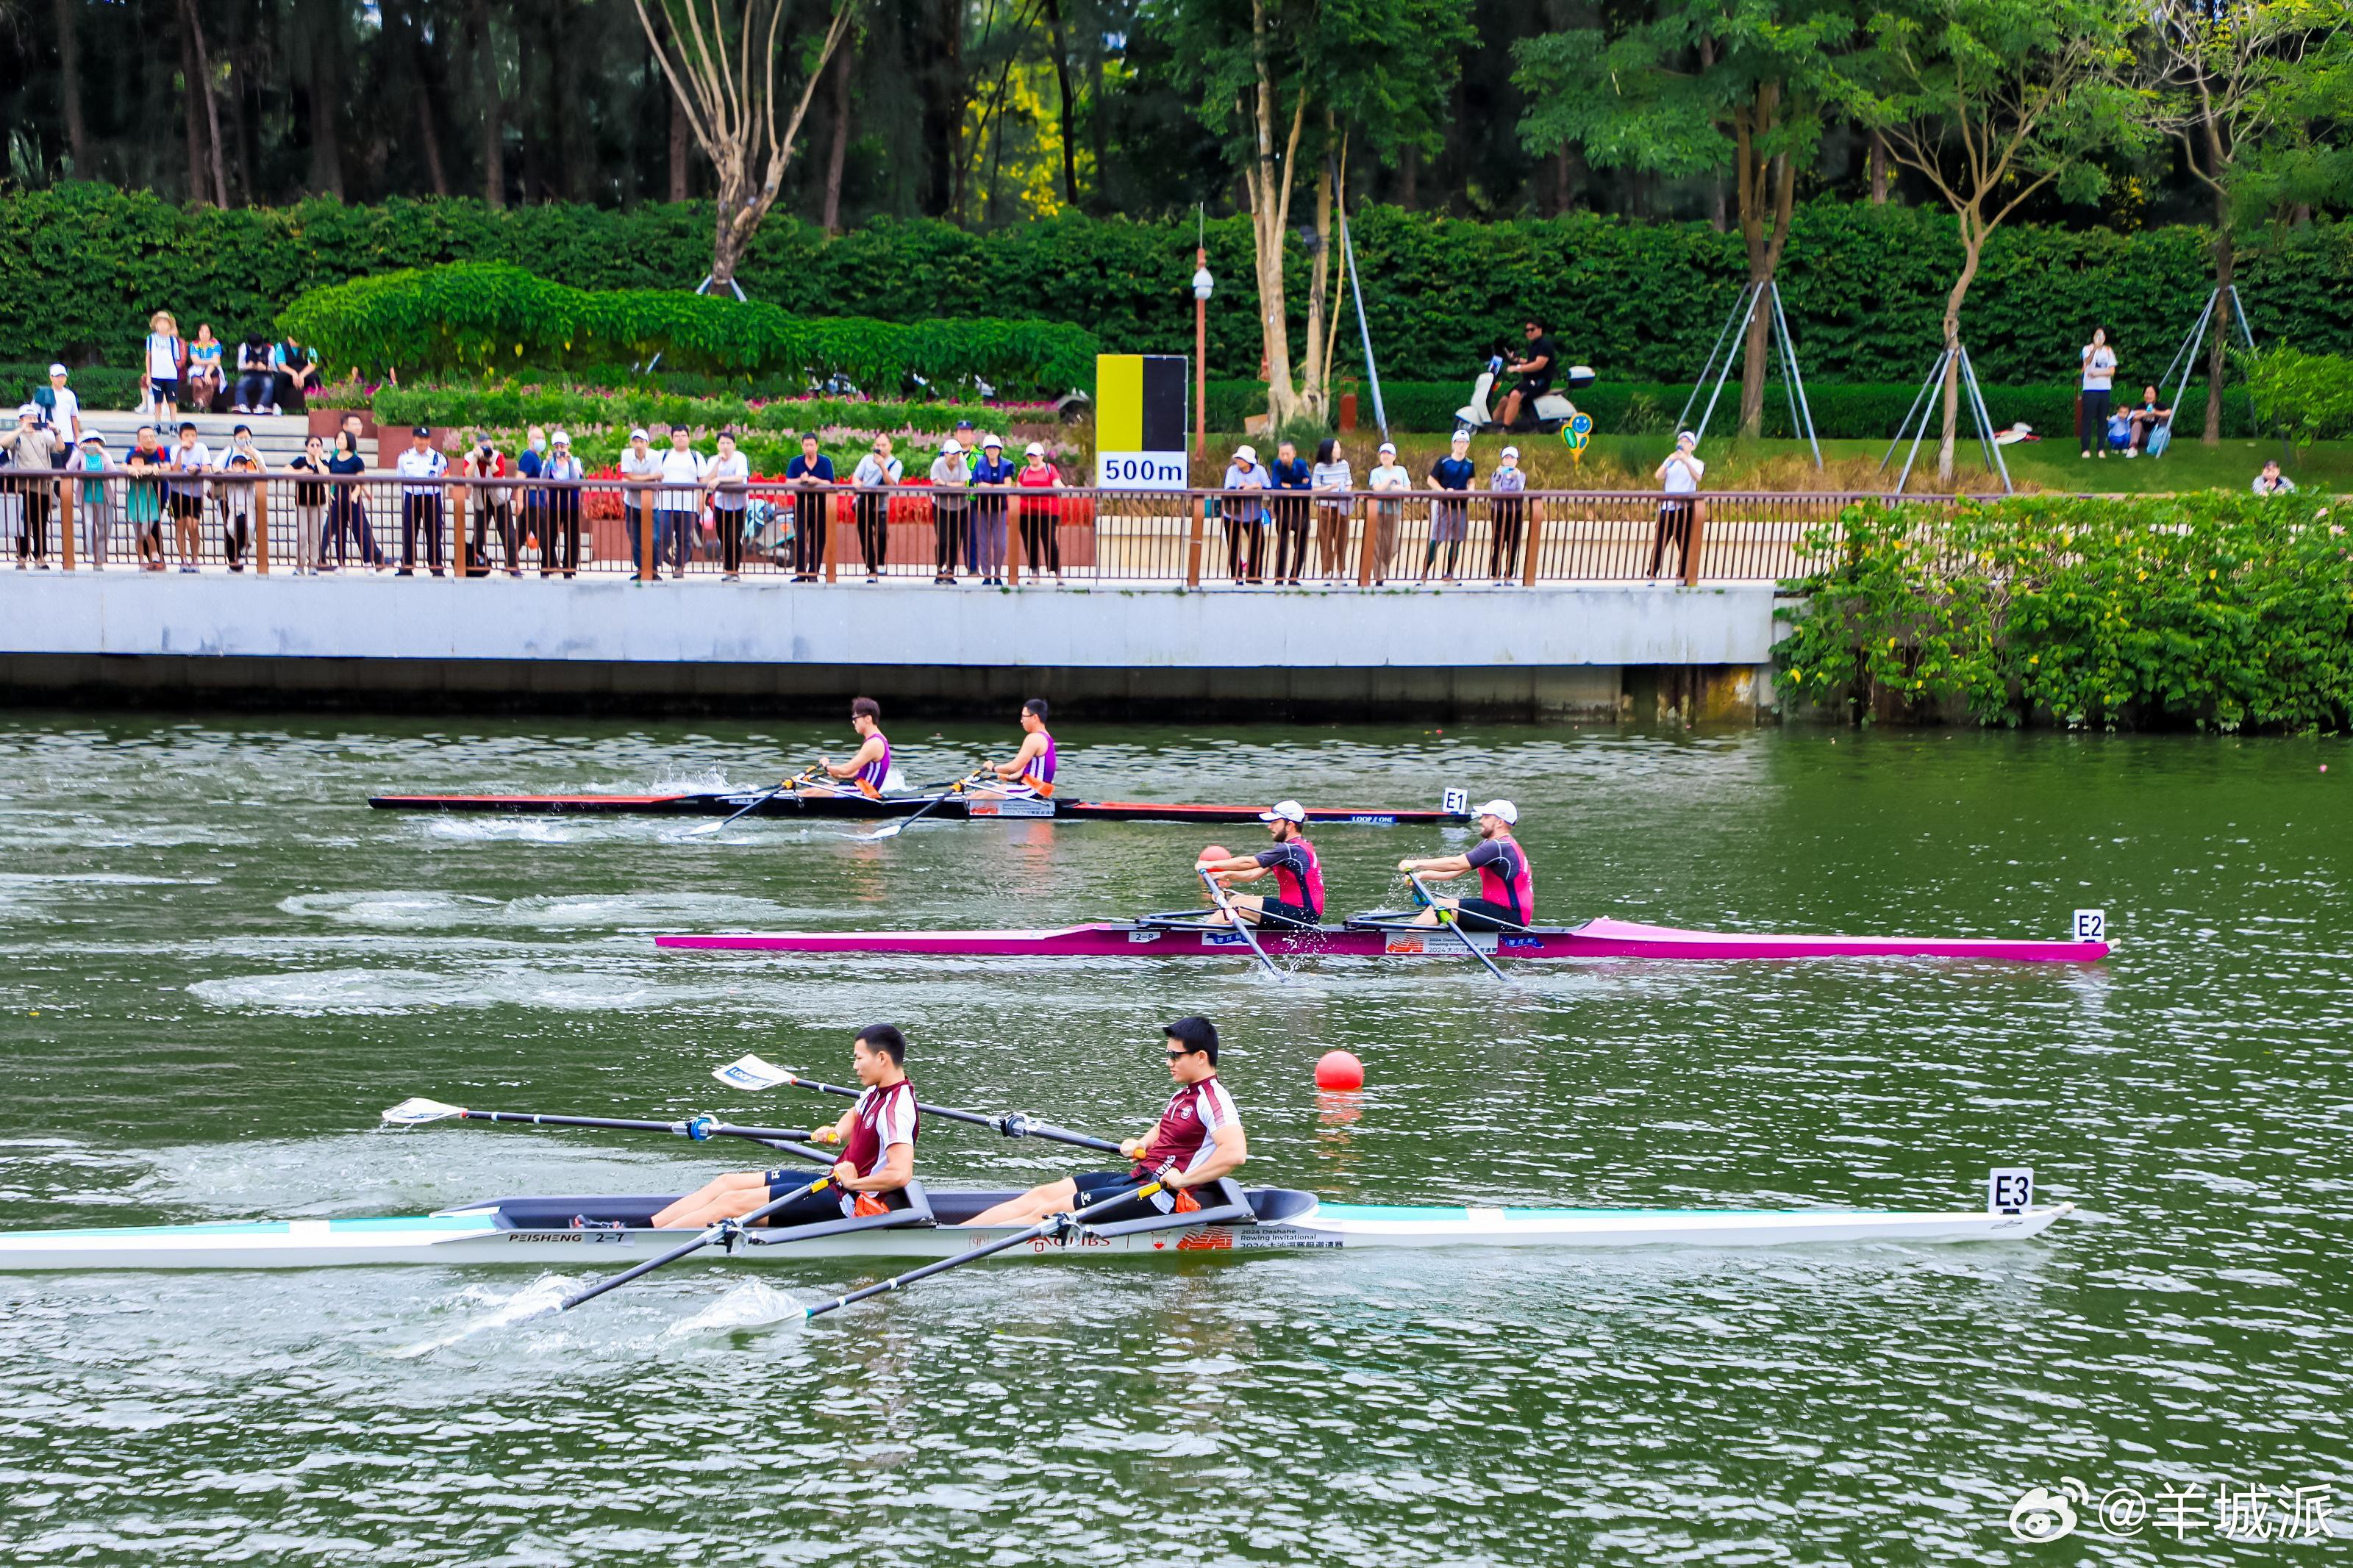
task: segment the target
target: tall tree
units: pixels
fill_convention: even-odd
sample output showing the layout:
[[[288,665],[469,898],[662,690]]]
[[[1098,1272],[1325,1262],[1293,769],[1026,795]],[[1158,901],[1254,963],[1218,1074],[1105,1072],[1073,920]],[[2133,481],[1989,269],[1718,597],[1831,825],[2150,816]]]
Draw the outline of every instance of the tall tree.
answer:
[[[1567,29],[1520,41],[1514,81],[1531,98],[1520,133],[1532,153],[1575,144],[1592,166],[1636,168],[1672,177],[1729,172],[1750,286],[1761,289],[1773,282],[1787,245],[1798,183],[1810,171],[1821,132],[1819,80],[1825,61],[1854,30],[1846,0],[1660,0],[1630,26]],[[1744,436],[1759,435],[1769,345],[1770,308],[1761,300],[1746,324],[1739,424]]]
[[[482,118],[482,163],[485,203],[493,209],[503,207],[505,192],[503,101],[489,0],[470,0],[468,13],[469,42],[474,55]]]
[[[311,0],[301,8],[305,22],[303,62],[306,70],[311,191],[343,197],[345,194],[339,110],[343,97],[337,87],[344,24],[340,0]]]
[[[712,281],[720,288],[731,286],[746,246],[777,198],[814,91],[850,26],[852,0],[839,0],[814,58],[804,58],[805,81],[787,115],[782,113],[777,79],[779,57],[790,38],[779,37],[790,0],[634,0],[642,26],[696,141],[715,171],[717,188]],[[668,22],[667,29],[655,26],[657,9]]]
[[[2104,0],[1901,0],[1869,17],[1864,47],[1824,62],[1824,89],[1863,125],[1884,135],[1892,159],[1915,172],[1947,202],[1957,219],[1963,258],[1942,315],[1944,346],[1959,350],[1961,310],[1990,236],[2024,204],[2048,187],[2068,201],[2091,201],[2105,188],[2108,178],[2094,153],[2133,150],[2147,141],[2147,100],[2122,79],[2130,61],[2125,40],[2132,14]],[[1938,482],[1951,482],[1958,417],[1959,376],[1957,352],[1944,379]]]
[[[55,0],[54,17],[58,38],[60,104],[69,154],[77,179],[90,179],[96,173],[89,164],[89,141],[82,106],[78,24],[81,0]]]
[[[229,204],[223,156],[215,77],[196,0],[178,0],[187,81],[192,196],[204,200],[204,175],[209,174],[211,201],[225,209]],[[200,138],[206,150],[206,161],[200,167],[195,148]],[[195,118],[199,102],[202,114],[201,127]]]
[[[2332,101],[2340,114],[2353,112],[2353,44],[2346,7],[2331,0],[2152,0],[2143,58],[2157,95],[2155,123],[2180,148],[2183,165],[2211,198],[2215,303],[2208,350],[2204,445],[2221,442],[2224,372],[2232,321],[2237,239],[2242,229],[2287,204],[2343,198],[2353,167],[2338,140],[2333,155],[2315,156],[2314,111],[2327,119]]]

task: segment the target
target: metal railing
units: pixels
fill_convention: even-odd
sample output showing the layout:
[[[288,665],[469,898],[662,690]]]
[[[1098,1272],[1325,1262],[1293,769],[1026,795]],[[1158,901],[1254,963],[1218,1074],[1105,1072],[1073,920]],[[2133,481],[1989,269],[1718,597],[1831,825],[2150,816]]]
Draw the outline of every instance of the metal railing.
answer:
[[[1697,497],[1607,491],[1273,493],[1067,488],[939,491],[920,483],[881,489],[759,482],[711,489],[617,480],[414,479],[383,472],[319,479],[281,470],[259,478],[113,469],[100,472],[0,469],[0,536],[18,562],[79,571],[131,565],[150,570],[628,576],[648,581],[732,575],[829,584],[885,580],[996,584],[1261,584],[1367,588],[1417,584],[1774,581],[1801,574],[1804,534],[1855,501],[1887,502],[1876,494],[1717,492]]]

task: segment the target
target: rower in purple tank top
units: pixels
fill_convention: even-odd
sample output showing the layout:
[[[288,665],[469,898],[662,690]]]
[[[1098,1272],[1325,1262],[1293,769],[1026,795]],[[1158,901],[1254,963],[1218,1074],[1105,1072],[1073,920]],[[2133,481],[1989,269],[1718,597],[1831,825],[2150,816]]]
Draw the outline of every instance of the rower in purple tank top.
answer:
[[[850,721],[861,738],[861,748],[844,763],[835,763],[828,758],[820,758],[820,767],[829,778],[850,785],[868,798],[880,798],[891,769],[892,749],[880,726],[880,706],[872,699],[861,696],[853,700]]]
[[[1049,706],[1045,699],[1034,698],[1024,702],[1019,721],[1026,734],[1013,759],[1005,763],[987,764],[987,771],[995,775],[994,780],[976,785],[971,793],[987,798],[1052,798],[1059,763],[1056,742],[1045,727]]]

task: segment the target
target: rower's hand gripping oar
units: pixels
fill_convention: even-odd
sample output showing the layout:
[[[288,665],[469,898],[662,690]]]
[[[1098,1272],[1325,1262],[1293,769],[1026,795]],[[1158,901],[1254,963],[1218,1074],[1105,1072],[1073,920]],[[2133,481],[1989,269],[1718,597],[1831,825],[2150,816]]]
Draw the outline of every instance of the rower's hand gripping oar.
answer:
[[[916,1109],[923,1115],[988,1128],[1010,1138],[1031,1137],[1125,1157],[1127,1152],[1117,1143],[1072,1131],[1019,1111],[997,1116],[919,1103]],[[751,1054],[713,1070],[713,1077],[723,1083],[757,1092],[774,1087],[787,1086],[853,1099],[862,1093],[860,1089],[807,1079]]]
[[[1466,952],[1478,960],[1500,982],[1507,978],[1496,963],[1471,940],[1459,924],[1459,911],[1441,908],[1422,880],[1419,873],[1409,871],[1407,875],[1417,894],[1432,911],[1439,925],[1451,931]]]
[[[980,778],[986,771],[985,767],[977,769],[947,785],[944,792],[928,800],[921,808],[905,817],[895,819],[871,832],[856,836],[861,841],[873,842],[893,837],[930,813],[934,807],[947,800],[962,794],[965,787]]]
[[[817,770],[813,765],[786,778],[722,821],[712,824],[700,825],[689,830],[686,836],[702,836],[718,833],[755,810],[786,790],[812,777]]]
[[[1258,960],[1279,983],[1288,979],[1284,972],[1273,964],[1262,946],[1252,924],[1244,919],[1213,873],[1197,865],[1197,873],[1204,883],[1217,907],[1225,912],[1231,926],[1240,931]]]
[[[405,1128],[451,1120],[669,1133],[702,1142],[714,1137],[742,1138],[781,1149],[830,1164],[839,1157],[802,1146],[816,1140],[807,1131],[739,1126],[722,1123],[704,1114],[675,1121],[468,1110],[424,1098],[412,1098],[381,1113],[384,1124]]]

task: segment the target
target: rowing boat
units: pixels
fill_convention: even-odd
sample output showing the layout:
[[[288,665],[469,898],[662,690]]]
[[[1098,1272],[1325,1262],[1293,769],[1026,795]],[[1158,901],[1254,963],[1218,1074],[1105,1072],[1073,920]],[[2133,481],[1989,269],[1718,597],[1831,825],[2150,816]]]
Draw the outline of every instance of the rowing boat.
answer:
[[[626,795],[385,795],[370,796],[369,805],[377,809],[512,815],[650,815],[678,816],[724,816],[758,803],[747,815],[775,818],[867,820],[910,816],[930,805],[929,819],[978,821],[1004,820],[1228,823],[1257,823],[1263,805],[1136,802],[906,795],[879,798],[791,790],[763,800],[760,791]],[[1309,819],[1318,824],[1378,826],[1461,824],[1468,815],[1441,808],[1310,807]]]
[[[1081,1230],[1063,1242],[1044,1237],[1000,1257],[1101,1258],[1174,1254],[1348,1249],[1730,1247],[1837,1243],[1968,1241],[2035,1237],[2074,1207],[2072,1204],[1974,1212],[1809,1209],[1712,1210],[1393,1206],[1330,1203],[1296,1189],[1231,1187],[1234,1203],[1208,1209],[1208,1223],[1164,1220]],[[0,1235],[0,1271],[259,1269],[405,1264],[587,1267],[633,1264],[699,1234],[649,1225],[671,1195],[501,1197],[420,1215],[35,1231]],[[951,1258],[1023,1232],[1025,1226],[974,1226],[962,1222],[1016,1194],[1002,1190],[921,1194],[923,1223],[845,1223],[827,1234],[776,1244],[792,1233],[747,1232],[733,1247],[699,1254],[709,1261],[779,1262],[825,1258]]]
[[[1482,952],[1506,959],[1683,959],[1939,958],[2026,962],[2094,963],[2108,956],[2105,941],[1761,934],[1695,931],[1600,918],[1572,927],[1535,927],[1505,933],[1462,932],[1388,923],[1326,925],[1309,931],[1261,930],[1260,942],[1271,955],[1292,957],[1461,957],[1464,939]],[[1232,955],[1248,951],[1241,933],[1190,921],[1098,921],[1045,930],[726,932],[658,935],[655,943],[663,948],[804,953],[952,957],[1177,959]]]

